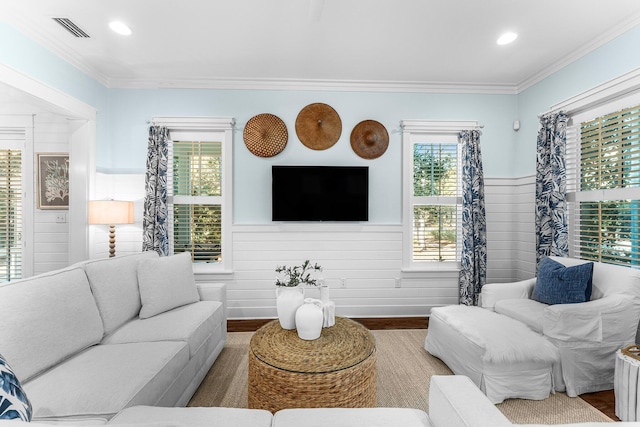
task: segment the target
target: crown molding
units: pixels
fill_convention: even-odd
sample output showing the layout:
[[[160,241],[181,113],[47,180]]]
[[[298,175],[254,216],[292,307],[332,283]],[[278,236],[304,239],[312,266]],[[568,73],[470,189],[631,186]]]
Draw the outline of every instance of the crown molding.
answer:
[[[520,93],[598,48],[609,42],[640,24],[640,13],[635,14],[615,27],[563,58],[519,82],[505,83],[402,81],[334,80],[312,79],[215,78],[171,79],[162,79],[112,78],[100,72],[93,67],[81,61],[77,52],[57,44],[40,29],[30,24],[9,9],[7,15],[9,23],[32,39],[99,83],[108,88],[139,89],[210,89],[233,90],[271,90],[314,91],[367,92],[418,93],[479,94],[502,94],[511,95]]]
[[[5,11],[7,15],[7,22],[19,31],[39,45],[49,50],[71,65],[87,75],[101,84],[108,87],[108,77],[100,72],[96,69],[81,61],[79,53],[55,43],[53,39],[46,34],[40,27],[31,24],[10,8]]]
[[[157,79],[110,79],[106,85],[111,88],[131,88],[141,89],[148,88],[157,89],[161,88],[170,89],[211,89],[234,90],[276,90],[309,91],[371,92],[418,93],[466,93],[489,94],[517,94],[517,88],[514,84],[453,83],[386,81],[344,80],[300,79],[265,79],[257,78],[253,79],[231,78],[205,78],[200,79],[186,79],[169,81]]]
[[[571,54],[550,65],[539,72],[532,75],[518,84],[516,93],[520,93],[564,68],[574,62],[592,52],[639,25],[640,25],[640,13],[636,13],[629,18],[607,32],[594,39],[580,48],[576,50]]]
[[[4,64],[0,64],[0,83],[16,89],[25,93],[41,101],[42,108],[49,109],[50,106],[55,111],[70,115],[74,117],[92,120],[95,120],[97,111],[93,106],[89,105],[66,93],[41,82],[27,75]]]

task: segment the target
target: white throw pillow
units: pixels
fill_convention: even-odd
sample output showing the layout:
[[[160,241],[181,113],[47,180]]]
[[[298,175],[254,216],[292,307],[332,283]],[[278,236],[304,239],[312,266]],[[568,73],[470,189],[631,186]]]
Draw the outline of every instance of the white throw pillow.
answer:
[[[184,305],[199,301],[199,296],[195,282],[191,260],[191,255],[188,251],[177,255],[141,260],[138,265],[138,279],[142,306],[139,316],[142,320]]]

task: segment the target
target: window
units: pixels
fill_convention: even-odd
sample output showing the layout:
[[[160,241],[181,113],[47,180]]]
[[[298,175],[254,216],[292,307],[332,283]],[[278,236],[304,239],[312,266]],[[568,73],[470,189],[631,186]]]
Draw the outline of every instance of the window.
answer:
[[[574,120],[567,130],[567,153],[569,216],[572,247],[572,255],[589,260],[621,265],[640,266],[640,104],[587,120]]]
[[[441,143],[415,142],[413,146],[413,240],[412,252],[414,261],[457,261],[456,243],[457,239],[458,166],[458,143]]]
[[[22,152],[18,149],[0,149],[0,282],[11,281],[22,278]]]
[[[171,142],[169,150],[168,187],[167,191],[170,229],[170,249],[171,253],[191,252],[195,273],[222,271],[230,269],[232,252],[231,247],[230,230],[232,214],[232,197],[231,190],[232,166],[231,155],[233,119],[180,118],[162,119],[156,118],[153,123],[168,126]]]
[[[222,153],[222,143],[218,141],[174,141],[172,145],[172,180],[173,184],[172,189],[173,201],[170,216],[173,226],[171,240],[173,247],[173,253],[190,252],[193,262],[218,263],[222,261]]]
[[[403,130],[403,179],[404,269],[436,268],[436,266],[451,265],[456,268],[460,258],[460,240],[461,190],[459,133],[462,129],[477,126],[477,122],[439,122],[407,120],[402,122]]]

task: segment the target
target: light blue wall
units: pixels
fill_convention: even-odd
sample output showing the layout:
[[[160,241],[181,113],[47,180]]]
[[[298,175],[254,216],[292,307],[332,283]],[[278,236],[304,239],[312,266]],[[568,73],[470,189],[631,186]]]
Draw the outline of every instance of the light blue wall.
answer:
[[[270,168],[272,164],[370,165],[371,186],[370,223],[396,224],[401,222],[401,136],[399,124],[402,119],[446,120],[478,120],[484,127],[481,140],[486,177],[518,177],[535,174],[535,142],[537,131],[537,115],[547,110],[551,105],[640,66],[640,56],[636,52],[640,42],[640,27],[632,30],[517,95],[446,94],[297,91],[166,89],[151,90],[135,89],[108,89],[4,23],[0,23],[0,61],[26,74],[93,106],[98,110],[96,164],[99,170],[114,173],[144,173],[148,120],[155,116],[227,116],[236,118],[238,128],[234,138],[234,172],[235,222],[242,224],[269,223],[269,191]],[[338,143],[327,151],[313,151],[303,146],[295,134],[295,118],[302,107],[313,102],[324,102],[334,107],[341,116],[343,131]],[[249,117],[266,112],[275,114],[285,121],[289,131],[289,144],[279,156],[267,159],[254,156],[244,146],[242,130]],[[379,159],[367,161],[356,156],[350,148],[349,136],[352,129],[360,120],[373,119],[384,124],[391,135],[388,151]],[[512,124],[515,119],[521,120],[520,132],[513,132]]]
[[[538,127],[538,115],[547,112],[551,106],[640,67],[640,27],[636,27],[596,50],[575,61],[562,69],[519,94],[518,99],[518,108],[521,127],[516,140],[519,155],[514,158],[515,176],[523,176],[535,174],[535,162],[536,142]]]
[[[478,120],[483,126],[482,145],[486,176],[512,176],[510,159],[516,154],[512,151],[515,135],[512,129],[512,122],[516,116],[516,97],[512,95],[463,95],[296,91],[170,90],[147,90],[111,89],[110,95],[112,147],[118,160],[112,166],[98,160],[98,166],[121,172],[144,172],[147,138],[147,121],[156,116],[230,116],[237,120],[237,129],[234,138],[234,220],[240,224],[261,224],[270,222],[270,182],[271,164],[345,165],[365,165],[370,167],[370,224],[399,224],[401,220],[401,138],[400,121],[405,119],[454,120]],[[342,134],[336,145],[326,150],[317,151],[307,148],[299,141],[295,132],[295,120],[302,107],[315,102],[327,103],[337,111],[342,121]],[[244,144],[242,132],[245,124],[253,115],[269,112],[280,117],[287,126],[289,134],[288,144],[283,152],[273,158],[261,158],[251,154]],[[354,153],[350,145],[350,132],[356,124],[365,119],[377,120],[386,126],[390,136],[389,148],[383,156],[374,160],[363,160]]]
[[[29,39],[4,22],[0,21],[0,62],[32,78],[72,96],[96,109],[98,118],[96,128],[98,144],[97,149],[98,158],[105,159],[110,162],[113,154],[109,146],[109,129],[107,125],[109,111],[108,106],[108,89],[103,85],[85,74],[47,49]]]

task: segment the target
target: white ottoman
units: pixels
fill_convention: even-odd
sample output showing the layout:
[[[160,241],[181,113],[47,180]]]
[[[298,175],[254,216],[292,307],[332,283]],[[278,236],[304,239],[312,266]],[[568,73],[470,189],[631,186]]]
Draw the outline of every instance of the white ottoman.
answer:
[[[541,400],[547,397],[554,390],[553,377],[553,368],[559,361],[557,349],[543,337],[519,321],[482,308],[462,305],[455,305],[435,308],[431,310],[425,348],[430,353],[439,358],[456,374],[468,376],[486,395],[494,403],[499,403],[508,398],[518,398]]]

